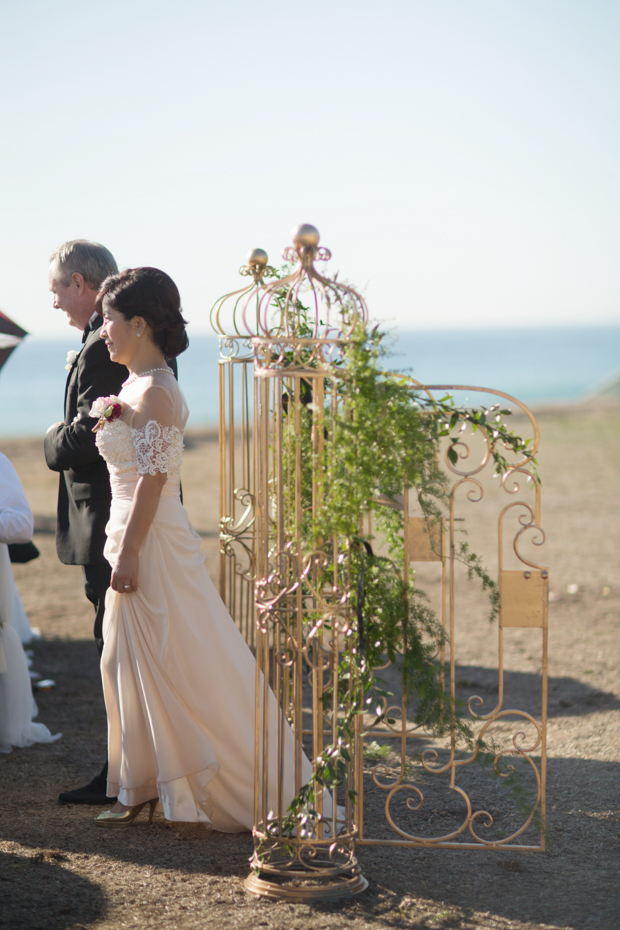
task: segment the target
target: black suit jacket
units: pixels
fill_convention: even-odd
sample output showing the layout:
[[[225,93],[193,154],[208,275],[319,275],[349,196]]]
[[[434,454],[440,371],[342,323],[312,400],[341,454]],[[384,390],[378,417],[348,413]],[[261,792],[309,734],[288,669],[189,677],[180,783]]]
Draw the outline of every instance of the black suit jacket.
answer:
[[[103,321],[99,317],[91,326],[83,346],[68,375],[65,393],[65,422],[49,431],[43,444],[48,468],[60,472],[57,512],[56,546],[60,561],[66,564],[91,565],[104,563],[105,527],[109,519],[111,492],[107,466],[97,450],[92,429],[97,420],[88,416],[93,402],[100,396],[118,395],[129,373],[125,367],[111,361],[108,350],[99,333]]]

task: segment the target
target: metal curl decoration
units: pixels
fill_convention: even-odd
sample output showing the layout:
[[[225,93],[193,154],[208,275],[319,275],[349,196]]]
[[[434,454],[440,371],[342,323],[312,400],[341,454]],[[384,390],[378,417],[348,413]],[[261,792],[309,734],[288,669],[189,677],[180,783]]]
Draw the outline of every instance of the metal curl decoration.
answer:
[[[421,795],[421,791],[416,786],[409,784],[401,784],[393,788],[386,799],[385,805],[386,819],[394,831],[417,845],[425,846],[448,842],[455,839],[463,833],[471,822],[472,812],[470,799],[462,789],[455,785],[450,784],[449,789],[459,794],[465,802],[466,808],[464,820],[460,826],[446,834],[436,837],[423,837],[409,832],[398,826],[391,815],[390,806],[394,797],[401,792],[408,791]],[[407,805],[409,810],[421,810],[421,803],[415,808]]]
[[[465,480],[469,482],[473,481],[477,486],[480,493],[476,496],[475,490],[473,489],[468,490],[466,495],[468,500],[473,503],[478,503],[484,497],[484,492],[482,486],[475,479],[469,478]]]
[[[245,508],[240,517],[236,518],[227,515],[220,520],[220,531],[227,536],[236,537],[243,533],[246,533],[253,525],[256,519],[254,511],[256,501],[253,493],[244,488],[238,488],[233,491],[234,500],[238,502]]]
[[[498,705],[490,714],[476,717],[477,720],[484,721],[484,724],[477,735],[475,746],[471,754],[466,758],[455,762],[456,767],[462,767],[468,765],[475,760],[479,752],[480,744],[490,727],[499,720],[510,717],[519,717],[526,720],[533,725],[535,731],[538,735],[535,744],[531,747],[524,749],[520,748],[515,745],[515,749],[519,752],[530,752],[535,751],[541,743],[542,735],[540,725],[528,712],[511,709],[501,710]]]
[[[291,246],[287,246],[282,251],[282,258],[288,263],[294,263],[298,256],[297,250]]]
[[[519,829],[515,831],[507,837],[493,839],[491,843],[495,846],[505,847],[516,839],[529,827],[533,820],[541,801],[541,778],[537,768],[530,756],[519,753],[520,757],[529,764],[534,774],[537,788],[535,797],[532,808],[528,816]],[[489,845],[489,840],[478,835],[473,828],[473,817],[470,823],[469,829],[474,839],[485,845]]]
[[[529,560],[519,552],[519,545],[522,535],[529,530],[540,534],[539,540],[535,538],[530,540],[533,545],[540,546],[544,544],[546,537],[545,533],[538,521],[539,507],[537,503],[536,510],[526,501],[515,501],[505,506],[499,515],[498,524],[498,546],[499,564],[501,570],[503,563],[503,532],[504,518],[507,512],[516,507],[522,507],[529,513],[530,519],[525,522],[525,514],[521,515],[518,519],[521,526],[513,538],[513,549],[520,562],[537,570],[546,571],[548,566]]]
[[[345,840],[353,840],[354,832],[346,837],[341,837],[337,843],[330,839],[323,842],[314,838],[299,847],[292,849],[291,844],[273,843],[264,852],[260,863],[261,871],[275,873],[281,870],[305,879],[309,877],[306,870],[314,871],[318,869],[325,873],[325,877],[335,877],[347,873],[355,858],[352,845],[346,845]],[[261,835],[262,840],[271,840],[270,833]],[[337,854],[341,857],[341,862],[336,861]]]
[[[268,265],[262,267],[256,264],[250,265],[244,265],[239,268],[239,274],[242,276],[252,276],[255,283],[259,283],[263,279],[277,277],[278,271],[275,267]]]
[[[253,553],[251,548],[243,543],[241,543],[244,555],[248,557],[249,561],[249,565],[245,566],[234,557],[235,553],[233,552],[229,553],[233,556],[234,562],[234,570],[235,574],[241,577],[244,581],[252,583],[255,579],[255,564],[253,560]],[[236,538],[235,543],[240,545],[240,540]]]
[[[398,733],[403,731],[407,734],[412,734],[420,728],[414,721],[409,726],[403,713],[403,708],[395,705],[391,705],[386,707],[383,724],[386,728],[388,732]],[[384,699],[386,704],[388,699]],[[403,728],[403,719],[405,722]],[[400,728],[397,726],[400,722]]]
[[[329,672],[333,659],[335,653],[332,644],[332,649],[326,649],[324,645],[318,641],[311,640],[307,637],[303,647],[303,653],[309,668],[313,672]],[[324,656],[323,661],[319,659],[315,660],[310,652],[315,650]]]
[[[255,560],[253,548],[242,536],[229,536],[224,533],[220,533],[220,554],[225,556],[233,562],[234,570],[235,574],[241,577],[245,581],[250,582],[254,582],[255,578]],[[244,567],[243,563],[239,561],[239,547],[248,564]]]
[[[454,762],[455,754],[455,749],[451,746],[448,762],[433,766],[431,762],[436,762],[439,758],[439,752],[431,747],[424,750],[421,754],[421,764],[426,771],[432,774],[443,774],[451,768]]]
[[[515,480],[511,490],[507,486],[508,479],[512,479],[515,474],[523,474],[528,479],[533,482],[532,486],[538,496],[540,492],[540,483],[537,477],[534,475],[524,467],[516,467],[508,469],[502,476],[501,481],[502,485],[508,494],[517,494],[520,490],[520,486]]]
[[[480,464],[470,470],[464,470],[457,468],[455,464],[450,461],[448,454],[450,450],[459,448],[465,450],[457,454],[460,461],[466,460],[471,454],[470,449],[466,442],[462,439],[454,442],[446,451],[444,457],[447,468],[454,474],[464,477],[469,477],[479,473],[484,470],[490,460],[491,452],[491,447],[488,436],[483,428],[479,427],[480,432],[485,438],[487,442],[487,446],[485,454]]]
[[[385,790],[391,789],[395,784],[397,785],[401,783],[403,778],[402,773],[398,776],[395,776],[390,770],[388,766],[382,763],[379,763],[373,767],[371,774],[372,780],[376,786]],[[383,783],[379,777],[382,772],[386,778],[397,779],[390,784]]]
[[[483,698],[477,695],[472,695],[467,701],[467,708],[468,712],[472,718],[477,719],[484,719],[471,708],[475,701],[478,706],[482,706],[485,703]]]
[[[494,823],[494,819],[490,812],[484,810],[480,810],[473,813],[470,819],[469,828],[474,838],[479,839],[473,828],[474,821],[482,817],[486,817],[486,822],[482,825],[489,830]]]
[[[416,785],[399,783],[391,788],[388,796],[385,802],[386,815],[389,821],[392,820],[389,808],[392,801],[395,796],[402,791],[410,792],[417,797],[417,804],[412,797],[406,798],[405,805],[408,810],[415,812],[421,809],[424,802],[424,797],[423,793]],[[396,827],[399,833],[404,832]]]
[[[453,485],[450,495],[451,502],[454,502],[457,490],[462,486],[472,484],[476,487],[469,489],[466,493],[467,500],[472,503],[478,503],[484,497],[484,490],[481,483],[476,479],[468,476],[462,478]]]
[[[527,746],[520,746],[518,743],[519,738],[524,740],[527,738],[527,734],[523,731],[519,731],[512,736],[513,747],[520,753],[530,753],[539,748],[541,740],[541,733],[539,724],[534,718],[524,712],[517,712],[520,717],[528,720],[534,728],[536,736],[535,742],[531,745]],[[507,714],[510,712],[504,712]]]
[[[282,668],[291,668],[295,661],[295,657],[298,649],[298,644],[293,636],[288,629],[287,625],[281,619],[277,619],[272,623],[272,628],[277,627],[284,636],[285,644],[276,650],[274,650],[274,655]]]
[[[541,535],[537,538],[535,537],[529,540],[532,545],[539,546],[543,545],[546,540],[546,535],[543,529],[538,525],[534,523],[530,523],[522,527],[515,536],[513,542],[513,547],[516,555],[523,563],[540,570],[545,570],[547,566],[527,559],[520,553],[518,547],[521,536],[529,530],[533,530]]]
[[[495,757],[493,763],[494,770],[499,777],[504,778],[509,778],[514,774],[515,766],[511,764],[508,764],[506,770],[501,770],[499,763],[508,753],[514,755],[515,751],[513,748],[499,752]]]
[[[219,336],[220,357],[223,359],[230,360],[235,359],[239,356],[242,346],[241,340],[237,338],[229,336]]]
[[[420,809],[424,799],[421,791],[415,786],[411,786],[415,792],[419,795],[419,799],[417,804],[414,804],[412,797],[406,800],[406,806],[408,810],[415,811]]]
[[[273,553],[273,564],[268,574],[257,582],[257,605],[262,612],[274,610],[284,598],[293,594],[299,590],[304,579],[303,573],[298,576],[296,572],[297,555],[291,544],[284,549]],[[268,597],[269,590],[273,592],[272,596]]]

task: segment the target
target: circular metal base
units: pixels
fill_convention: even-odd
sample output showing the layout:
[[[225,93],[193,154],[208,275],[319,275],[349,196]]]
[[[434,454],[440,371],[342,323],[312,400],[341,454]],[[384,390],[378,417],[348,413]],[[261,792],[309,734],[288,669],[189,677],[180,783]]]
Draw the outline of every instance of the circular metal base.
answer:
[[[253,895],[265,897],[276,900],[283,900],[300,903],[315,901],[330,901],[348,897],[361,893],[368,887],[368,882],[361,873],[345,880],[326,882],[313,882],[314,875],[308,873],[308,884],[302,884],[301,880],[291,881],[284,885],[272,880],[267,880],[256,874],[251,874],[244,882],[245,890]]]

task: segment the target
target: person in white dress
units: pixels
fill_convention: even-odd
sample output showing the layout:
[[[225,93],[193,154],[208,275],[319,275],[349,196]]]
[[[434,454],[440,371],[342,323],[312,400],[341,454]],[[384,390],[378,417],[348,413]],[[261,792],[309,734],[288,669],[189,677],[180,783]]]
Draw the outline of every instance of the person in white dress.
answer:
[[[23,649],[20,634],[26,636],[30,628],[14,579],[7,544],[29,542],[32,537],[34,522],[31,510],[15,468],[6,456],[0,453],[0,752],[9,753],[13,747],[26,747],[38,742],[48,743],[60,738],[61,734],[53,735],[44,724],[32,722],[38,711],[33,695],[27,659]]]
[[[205,568],[199,540],[179,497],[184,428],[189,413],[180,389],[163,357],[175,357],[188,346],[177,287],[168,276],[154,268],[137,268],[108,278],[103,284],[98,301],[104,321],[101,332],[113,360],[128,367],[130,374],[118,397],[100,399],[93,406],[97,443],[111,473],[112,503],[105,554],[113,568],[103,624],[102,676],[108,720],[108,795],[119,797],[113,808],[94,819],[98,826],[115,827],[131,823],[144,806],[150,804],[151,819],[158,802],[167,820],[202,822],[226,833],[253,829],[254,785],[255,660],[223,604]],[[293,798],[293,734],[287,726],[284,800],[286,806]],[[307,781],[313,769],[304,757],[301,776]],[[275,773],[275,736],[270,751],[270,770]],[[270,804],[275,807],[275,784],[269,786]],[[269,712],[276,716],[275,697]]]

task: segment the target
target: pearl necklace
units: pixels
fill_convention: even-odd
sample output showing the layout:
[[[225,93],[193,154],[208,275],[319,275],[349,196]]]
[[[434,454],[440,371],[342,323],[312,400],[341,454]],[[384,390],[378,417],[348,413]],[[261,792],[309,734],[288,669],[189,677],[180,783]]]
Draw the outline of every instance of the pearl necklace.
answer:
[[[137,373],[132,374],[123,384],[122,387],[124,387],[132,383],[139,378],[144,377],[148,375],[156,372],[161,371],[173,374],[173,370],[168,367],[165,368],[161,367],[148,370],[139,374]]]

